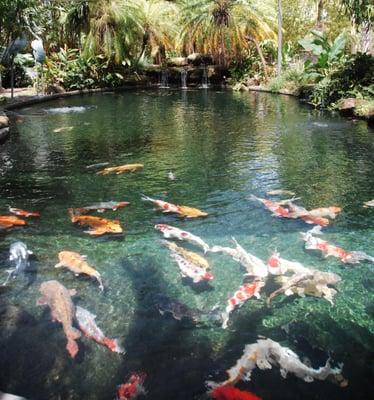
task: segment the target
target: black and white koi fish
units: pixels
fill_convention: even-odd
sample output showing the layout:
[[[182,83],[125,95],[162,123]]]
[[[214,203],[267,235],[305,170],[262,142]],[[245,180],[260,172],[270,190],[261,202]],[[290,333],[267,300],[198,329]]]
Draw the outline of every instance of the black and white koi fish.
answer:
[[[29,265],[29,255],[34,253],[32,251],[28,250],[26,245],[22,242],[18,241],[11,244],[9,254],[9,259],[15,266],[14,268],[7,270],[8,276],[6,280],[3,284],[4,287],[8,282],[10,278],[16,278],[20,274],[24,272]]]

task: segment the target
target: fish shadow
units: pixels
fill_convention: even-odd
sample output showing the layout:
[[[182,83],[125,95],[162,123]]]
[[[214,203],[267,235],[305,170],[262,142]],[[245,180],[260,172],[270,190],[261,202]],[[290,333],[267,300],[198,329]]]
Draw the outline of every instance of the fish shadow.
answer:
[[[206,281],[195,283],[189,278],[187,277],[182,277],[182,285],[186,287],[190,287],[196,294],[199,294],[205,292],[209,292],[214,290],[214,287],[210,285],[210,283]]]

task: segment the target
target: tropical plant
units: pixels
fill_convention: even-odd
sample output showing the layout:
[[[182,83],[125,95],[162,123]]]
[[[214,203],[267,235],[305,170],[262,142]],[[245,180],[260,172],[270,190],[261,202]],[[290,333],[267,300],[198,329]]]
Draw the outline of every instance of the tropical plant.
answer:
[[[299,40],[299,44],[308,52],[312,53],[317,58],[315,62],[308,60],[304,63],[305,72],[310,80],[318,81],[327,76],[336,65],[345,58],[344,51],[346,43],[346,37],[344,33],[340,34],[333,42],[330,42],[325,34],[317,31],[312,31],[313,38],[306,38]]]

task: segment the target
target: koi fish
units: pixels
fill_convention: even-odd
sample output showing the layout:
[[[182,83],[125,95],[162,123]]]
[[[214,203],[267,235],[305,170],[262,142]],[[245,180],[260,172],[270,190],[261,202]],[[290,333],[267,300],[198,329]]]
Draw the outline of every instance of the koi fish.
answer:
[[[102,235],[106,233],[122,233],[123,231],[120,225],[120,220],[111,220],[93,216],[84,216],[76,215],[73,209],[67,209],[72,222],[77,223],[81,225],[87,225],[91,228],[87,231],[83,231],[93,236],[97,236]]]
[[[6,228],[14,226],[19,226],[26,225],[27,222],[24,220],[15,216],[0,216],[0,226],[2,226],[2,225]]]
[[[87,262],[84,257],[77,253],[69,251],[60,251],[58,257],[60,262],[55,265],[55,268],[64,267],[68,268],[71,271],[77,276],[80,274],[84,274],[95,278],[99,283],[99,287],[103,292],[104,288],[100,273],[90,266]]]
[[[260,278],[265,278],[268,274],[268,269],[262,260],[244,250],[244,249],[233,237],[232,239],[237,248],[231,248],[219,246],[213,246],[210,251],[213,252],[219,252],[230,256],[236,261],[240,263],[247,271],[247,275],[254,276]]]
[[[230,314],[235,308],[240,307],[249,299],[252,297],[260,298],[260,289],[266,285],[263,281],[254,281],[251,283],[246,283],[239,287],[239,289],[235,292],[233,296],[229,298],[227,302],[228,304],[222,316],[223,321],[222,328],[225,329],[227,328]]]
[[[323,226],[329,225],[330,221],[326,218],[324,218],[325,215],[330,216],[331,219],[335,218],[336,214],[341,211],[341,208],[337,207],[321,208],[308,211],[308,210],[303,207],[296,205],[292,201],[288,201],[287,205],[289,208],[290,213],[289,214],[289,218],[301,218],[305,222],[309,224],[313,224]],[[332,211],[335,210],[335,212]]]
[[[161,212],[168,213],[174,213],[178,214],[182,217],[191,218],[204,217],[208,215],[208,213],[202,211],[196,208],[185,206],[181,206],[159,200],[153,199],[147,196],[142,195],[142,200],[151,202],[156,205],[156,207],[163,211]]]
[[[227,370],[228,379],[221,383],[207,382],[208,387],[214,388],[218,386],[227,385],[232,385],[241,380],[249,381],[253,370],[258,367],[262,370],[270,369],[274,366],[280,368],[281,377],[286,378],[288,373],[294,374],[298,378],[302,379],[306,382],[311,382],[315,379],[322,380],[328,378],[338,384],[342,387],[347,386],[348,383],[341,374],[343,365],[342,363],[336,368],[332,368],[330,364],[330,359],[327,360],[325,365],[317,369],[313,369],[302,362],[297,354],[290,349],[282,346],[278,343],[270,339],[260,339],[255,343],[245,346],[243,355],[237,362],[235,366]]]
[[[178,254],[173,252],[172,251],[171,256],[177,263],[181,272],[182,277],[188,277],[192,279],[193,283],[198,283],[204,280],[210,281],[214,278],[212,274],[199,266],[187,260]]]
[[[301,263],[297,262],[290,261],[280,258],[280,254],[275,251],[267,261],[268,270],[271,275],[282,275],[290,271],[294,273],[298,273],[305,272],[306,268]]]
[[[40,213],[38,212],[30,212],[17,208],[15,208],[9,207],[9,212],[18,216],[27,217],[25,218],[32,217],[40,217]]]
[[[289,218],[289,215],[290,211],[286,208],[282,207],[279,202],[275,202],[269,199],[265,199],[259,198],[253,195],[252,194],[251,198],[260,202],[267,208],[271,211],[273,215],[278,217]]]
[[[212,399],[217,400],[262,400],[261,398],[250,392],[240,390],[232,386],[228,385],[226,386],[219,386],[212,390],[209,394]]]
[[[121,202],[110,201],[106,202],[100,202],[92,205],[74,209],[75,214],[84,214],[91,211],[96,211],[100,213],[102,213],[106,211],[107,210],[111,210],[115,211],[120,208],[122,208],[130,204],[129,202]]]
[[[374,257],[371,256],[362,251],[347,251],[337,246],[330,244],[329,242],[313,236],[313,233],[319,233],[312,230],[305,233],[301,233],[302,238],[305,242],[305,248],[308,250],[318,250],[322,252],[326,258],[332,256],[337,258],[344,263],[357,264],[361,261],[368,261],[374,263]]]
[[[275,196],[282,195],[295,196],[295,192],[294,192],[287,190],[280,189],[276,189],[276,190],[269,191],[265,194],[269,195],[273,195]]]
[[[128,165],[123,165],[119,166],[111,167],[104,168],[103,170],[97,172],[96,174],[98,175],[121,174],[127,172],[133,172],[144,167],[144,165],[142,164],[126,164]]]
[[[207,260],[203,257],[196,253],[191,251],[189,251],[177,245],[173,242],[169,242],[165,241],[163,243],[172,251],[177,253],[187,260],[205,269],[209,269],[209,264]]]
[[[62,324],[64,332],[68,341],[66,348],[73,359],[78,352],[78,346],[75,340],[81,337],[81,332],[72,326],[73,320],[75,317],[75,307],[70,297],[76,294],[75,290],[69,290],[64,286],[55,280],[51,280],[41,283],[39,290],[42,295],[37,301],[37,305],[48,305],[51,310],[52,320],[60,322]]]
[[[3,284],[5,287],[10,278],[16,278],[16,276],[24,272],[29,265],[29,255],[34,254],[29,250],[27,249],[27,245],[22,242],[18,241],[11,244],[9,254],[9,260],[15,263],[15,268],[7,270],[8,276],[6,280]]]
[[[308,215],[312,217],[319,218],[327,217],[334,220],[338,213],[342,212],[342,208],[334,206],[329,206],[331,207],[324,207],[313,209],[308,211]]]
[[[168,175],[168,179],[171,180],[175,180],[176,178],[175,174],[173,172],[169,172]]]
[[[364,208],[373,207],[374,207],[374,200],[370,200],[370,201],[365,202],[363,206]]]
[[[69,131],[73,130],[74,127],[72,126],[65,126],[67,127],[62,127],[54,129],[53,132],[55,133],[59,133],[65,131]]]
[[[109,165],[109,162],[103,162],[101,163],[92,164],[87,166],[86,165],[86,169],[93,169],[103,167]]]
[[[182,303],[177,300],[162,294],[158,294],[154,296],[154,302],[161,315],[163,315],[166,313],[170,313],[173,317],[175,319],[179,321],[183,319],[183,318],[190,319],[195,322],[198,322],[203,313],[200,309],[193,309]]]
[[[153,227],[157,230],[163,233],[163,236],[168,239],[174,238],[180,240],[186,240],[196,244],[201,247],[203,248],[205,254],[209,249],[209,245],[204,242],[201,238],[188,232],[169,225],[163,224],[157,224]]]
[[[120,346],[117,339],[111,339],[106,337],[102,331],[96,324],[95,320],[96,316],[85,309],[77,305],[76,310],[76,318],[80,329],[84,334],[87,337],[108,348],[113,352],[120,353],[124,354],[125,352]]]
[[[130,400],[136,398],[138,395],[146,393],[143,384],[147,375],[143,372],[138,373],[133,373],[125,384],[122,384],[117,387],[117,400]]]

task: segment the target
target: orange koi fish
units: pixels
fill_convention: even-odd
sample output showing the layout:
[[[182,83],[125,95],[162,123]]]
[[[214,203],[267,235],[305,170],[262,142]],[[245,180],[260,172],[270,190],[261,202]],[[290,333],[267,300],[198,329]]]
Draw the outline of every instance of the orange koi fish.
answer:
[[[163,211],[165,213],[174,213],[178,214],[182,217],[193,218],[200,217],[204,217],[208,215],[208,213],[202,211],[196,208],[185,206],[181,206],[170,203],[160,200],[154,199],[144,195],[142,195],[142,200],[151,202],[156,205],[156,207]]]
[[[273,215],[280,217],[288,218],[292,218],[289,216],[290,212],[287,208],[282,207],[279,202],[276,202],[269,199],[265,199],[259,198],[253,195],[252,194],[251,198],[259,201],[267,208],[271,211],[272,211]]]
[[[40,213],[38,212],[31,212],[23,210],[22,209],[9,207],[9,212],[18,216],[27,217],[25,218],[32,217],[40,217]]]
[[[117,387],[117,400],[130,400],[135,398],[141,394],[145,394],[145,390],[143,386],[146,376],[144,372],[138,373],[133,373],[125,384],[122,384]]]
[[[15,216],[0,216],[0,227],[4,226],[5,228],[9,227],[16,226],[26,225],[27,222],[24,220]]]
[[[81,336],[80,332],[72,326],[73,321],[75,317],[75,307],[70,297],[76,294],[75,289],[69,290],[55,279],[41,283],[39,290],[42,295],[43,296],[37,300],[37,305],[48,305],[51,310],[52,320],[60,322],[63,326],[64,332],[68,340],[66,348],[73,359],[78,352],[78,346],[75,340]]]
[[[96,174],[98,175],[121,174],[127,172],[133,172],[144,167],[144,165],[142,164],[126,164],[128,165],[124,165],[112,167],[108,167],[104,169],[97,172]]]
[[[177,245],[173,242],[170,242],[164,241],[164,244],[172,251],[179,254],[188,261],[205,269],[209,269],[209,264],[207,260],[203,257],[196,253],[191,251],[189,251]]]
[[[81,225],[87,225],[91,228],[87,231],[83,231],[93,236],[98,236],[102,235],[106,233],[122,233],[123,231],[120,225],[120,220],[111,220],[103,218],[92,216],[86,216],[76,215],[73,209],[68,209],[68,212],[73,223],[77,223]]]
[[[85,274],[96,279],[99,283],[100,290],[104,290],[104,288],[101,277],[100,273],[90,266],[85,259],[85,258],[78,253],[69,251],[60,251],[58,257],[60,262],[54,266],[55,268],[64,267],[68,268],[69,270],[73,272],[76,276],[80,274]]]

